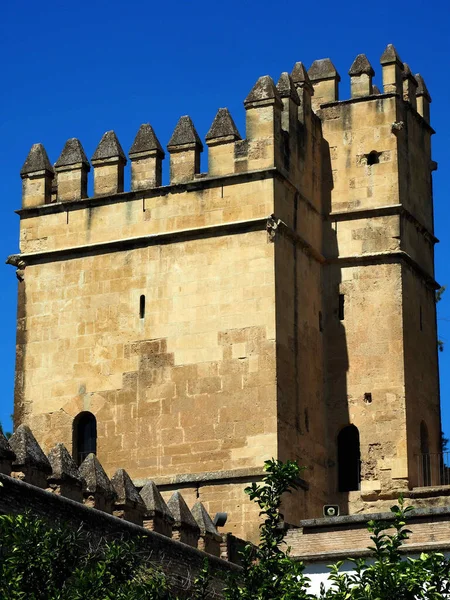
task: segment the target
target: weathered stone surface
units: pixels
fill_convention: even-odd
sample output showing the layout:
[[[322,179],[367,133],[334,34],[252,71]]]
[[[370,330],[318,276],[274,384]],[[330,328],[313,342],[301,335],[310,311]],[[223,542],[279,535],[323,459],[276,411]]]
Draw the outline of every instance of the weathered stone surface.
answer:
[[[140,127],[129,151],[130,158],[136,154],[140,154],[152,151],[157,151],[161,156],[163,158],[165,154],[159,141],[151,125],[147,123],[143,123]]]
[[[33,145],[24,163],[20,172],[22,176],[40,171],[47,171],[53,174],[53,167],[52,167],[45,149],[41,143]]]
[[[82,463],[79,468],[79,472],[84,481],[84,492],[95,494],[98,493],[111,498],[115,497],[115,492],[110,480],[109,479],[100,463],[94,454],[89,454]]]
[[[179,146],[187,146],[189,145],[196,146],[203,149],[203,145],[191,119],[188,115],[180,117],[180,118],[170,139],[167,146],[169,150],[174,147]]]
[[[18,426],[9,441],[9,443],[15,455],[13,466],[17,468],[24,466],[29,467],[33,467],[45,473],[51,473],[51,466],[48,460],[30,429],[27,425],[23,425]]]
[[[430,102],[432,101],[431,97],[427,88],[427,87],[423,78],[420,74],[416,74],[415,77],[416,80],[418,85],[416,95],[419,96],[423,96]]]
[[[309,78],[312,82],[329,79],[336,79],[340,82],[340,77],[335,67],[332,62],[328,57],[323,59],[319,59],[314,61],[308,71]]]
[[[93,161],[101,161],[106,159],[117,158],[121,159],[125,164],[127,161],[126,156],[114,131],[112,130],[107,132],[103,135],[101,140],[96,149],[91,159]]]
[[[218,532],[213,523],[213,522],[201,501],[195,503],[191,511],[191,513],[195,520],[200,530],[200,533],[203,535],[207,533],[214,536],[219,536]]]
[[[291,98],[296,104],[300,103],[299,97],[295,86],[293,81],[291,77],[287,72],[283,72],[280,77],[277,83],[276,87],[281,98]]]
[[[89,161],[86,156],[83,148],[80,142],[77,138],[70,138],[66,143],[58,159],[55,164],[55,168],[61,167],[65,167],[81,163],[84,166],[90,169]]]
[[[229,111],[227,108],[219,108],[219,109],[209,130],[205,138],[207,141],[220,138],[230,137],[234,140],[240,140],[241,137]]]
[[[351,76],[358,76],[364,74],[371,76],[376,75],[370,63],[365,54],[359,54],[355,59],[348,73]]]
[[[15,454],[12,449],[7,439],[3,433],[4,432],[0,431],[0,461],[3,460],[10,460],[10,461],[15,459]]]
[[[294,66],[291,73],[291,77],[294,83],[307,87],[312,89],[312,84],[310,78],[306,69],[302,62],[297,62]]]
[[[158,514],[173,522],[174,518],[156,485],[153,481],[148,481],[140,491],[140,495],[145,505],[146,511],[146,515],[151,517]]]
[[[48,460],[53,470],[49,479],[62,481],[65,480],[74,480],[82,483],[82,478],[76,465],[63,443],[57,443],[48,454]]]
[[[127,502],[131,502],[143,508],[145,507],[142,499],[127,472],[123,469],[118,469],[110,480],[116,494],[116,504],[126,504]]]
[[[187,527],[191,528],[195,530],[199,529],[197,524],[182,495],[177,490],[171,497],[167,504],[168,509],[169,508],[170,512],[174,519],[174,525],[178,527]]]
[[[415,80],[415,78],[411,71],[411,70],[408,64],[407,63],[403,63],[404,68],[403,71],[403,77],[404,79],[411,78],[414,80]]]
[[[380,59],[381,65],[387,65],[396,63],[400,65],[403,64],[395,48],[392,44],[388,44],[383,53]]]
[[[280,100],[280,97],[276,87],[271,77],[266,75],[267,76],[260,77],[246,98],[244,102],[244,106],[248,107],[247,106],[253,103],[265,100]]]

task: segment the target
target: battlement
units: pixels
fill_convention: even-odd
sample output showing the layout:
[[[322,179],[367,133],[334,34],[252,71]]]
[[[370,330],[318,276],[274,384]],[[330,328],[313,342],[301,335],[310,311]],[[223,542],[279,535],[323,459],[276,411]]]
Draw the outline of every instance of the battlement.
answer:
[[[78,468],[64,444],[58,442],[46,456],[28,426],[20,425],[8,441],[0,431],[0,473],[6,475],[35,487],[93,508],[167,537],[174,539],[218,557],[221,555],[222,538],[202,503],[198,500],[190,510],[179,490],[175,491],[166,504],[153,480],[148,480],[139,492],[124,469],[118,469],[110,480],[94,453],[89,454]],[[226,555],[226,542],[222,554]]]
[[[246,113],[246,136],[243,140],[227,108],[220,108],[205,138],[208,149],[208,171],[200,174],[200,155],[203,151],[203,144],[189,116],[181,116],[167,145],[167,150],[170,156],[170,186],[201,180],[274,168],[279,170],[292,181],[294,185],[298,185],[298,162],[302,160],[305,133],[301,126],[312,129],[315,118],[310,106],[320,115],[320,107],[339,101],[339,83],[341,79],[331,60],[327,58],[314,61],[307,72],[302,63],[297,63],[290,74],[283,72],[277,84],[268,76],[260,77],[244,101]],[[127,158],[114,131],[109,131],[104,134],[89,163],[80,141],[74,138],[68,140],[53,167],[42,144],[33,145],[21,171],[23,182],[23,209],[37,207],[46,204],[75,202],[87,198],[88,174],[93,166],[94,197],[104,197],[124,193],[124,170],[127,164]],[[382,101],[393,94],[404,101],[428,123],[431,98],[421,75],[414,77],[409,66],[403,63],[392,45],[388,45],[381,57],[383,85],[382,94],[372,82],[375,73],[365,54],[357,55],[349,71],[352,101],[373,100]],[[141,126],[127,155],[131,164],[131,192],[162,188],[162,170],[165,153],[152,126],[148,123]]]

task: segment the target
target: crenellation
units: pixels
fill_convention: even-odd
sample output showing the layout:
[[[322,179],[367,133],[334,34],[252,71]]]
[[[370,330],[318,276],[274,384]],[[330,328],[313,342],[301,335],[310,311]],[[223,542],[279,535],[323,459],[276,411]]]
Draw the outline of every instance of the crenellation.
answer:
[[[140,495],[145,505],[143,526],[150,531],[155,531],[167,537],[172,537],[172,527],[174,522],[174,518],[156,485],[153,481],[147,481],[140,491]]]
[[[90,165],[83,148],[79,140],[75,138],[71,138],[66,143],[59,157],[54,166],[56,174],[56,202],[76,201],[88,197],[87,189],[88,181],[88,174],[90,170]]]
[[[171,497],[168,502],[167,505],[174,519],[172,530],[172,538],[195,548],[197,548],[200,534],[200,529],[180,492],[176,491]]]
[[[12,463],[12,469],[11,476],[41,488],[47,489],[47,477],[51,472],[51,466],[48,460],[28,425],[21,424],[16,429],[10,439],[9,444],[16,457]]]
[[[83,502],[83,497],[82,492],[83,482],[82,478],[76,465],[64,444],[58,442],[49,453],[47,457],[52,469],[51,475],[47,478],[48,484],[47,491],[66,497],[78,502]]]
[[[404,62],[403,81],[403,98],[405,102],[409,102],[411,106],[414,110],[417,110],[417,101],[416,97],[417,93],[418,83],[415,77],[414,77],[408,64]]]
[[[355,59],[348,73],[351,78],[351,98],[357,98],[372,95],[373,91],[372,78],[374,77],[375,73],[365,54],[359,54]]]
[[[0,429],[0,473],[10,476],[12,469],[12,463],[15,459],[15,454],[12,449],[7,439]]]
[[[297,178],[298,148],[298,116],[300,101],[296,87],[290,75],[286,72],[282,73],[276,86],[283,103],[283,110],[281,116],[281,125],[283,137],[283,158],[282,167],[295,179]]]
[[[292,80],[297,90],[297,94],[300,102],[298,110],[298,118],[303,127],[310,122],[312,108],[311,99],[314,94],[314,89],[309,77],[306,69],[302,62],[297,62],[294,66],[291,75]]]
[[[420,74],[416,74],[415,78],[417,82],[416,98],[417,104],[417,109],[418,113],[422,116],[426,123],[430,124],[430,104],[432,100],[424,80]]]
[[[308,75],[314,89],[314,95],[312,101],[312,106],[314,110],[318,109],[322,103],[334,102],[339,100],[339,83],[341,79],[335,67],[329,58],[314,60],[308,71]]]
[[[195,520],[199,528],[200,532],[198,547],[201,550],[209,554],[220,557],[220,550],[222,539],[212,521],[202,502],[199,501],[194,504],[191,513]]]
[[[124,168],[127,162],[125,154],[114,131],[110,130],[104,134],[91,159],[91,162],[94,168],[94,196],[121,193],[124,189]]]
[[[217,113],[205,139],[208,147],[208,176],[214,176],[231,174],[235,172],[235,142],[241,141],[241,137],[229,111],[227,108],[220,108]]]
[[[200,173],[200,155],[203,150],[203,145],[190,117],[188,116],[181,116],[168,143],[167,148],[170,154],[170,184],[176,184],[191,181]]]
[[[133,143],[129,151],[129,156],[131,163],[131,190],[141,190],[162,186],[162,162],[165,157],[165,154],[159,141],[151,125],[147,123],[141,125],[137,133]]]
[[[88,506],[112,514],[113,510],[113,505],[117,495],[107,475],[95,454],[90,453],[81,464],[79,468],[79,472],[83,480],[83,503]]]
[[[246,114],[247,170],[263,169],[269,167],[276,167],[281,165],[281,114],[283,106],[279,93],[272,79],[268,75],[259,78],[246,98],[244,102]]]
[[[403,76],[404,66],[395,48],[392,44],[388,44],[380,59],[380,63],[382,66],[383,90],[384,94],[391,93],[399,94],[402,98],[403,94]]]
[[[34,144],[31,149],[26,159],[20,172],[22,180],[22,208],[28,208],[51,202],[52,188],[52,184],[54,176],[54,172],[43,144]]]
[[[117,517],[136,524],[142,526],[145,510],[145,505],[138,491],[135,487],[128,473],[123,469],[118,469],[111,479],[111,484],[115,492],[115,499],[112,514]]]

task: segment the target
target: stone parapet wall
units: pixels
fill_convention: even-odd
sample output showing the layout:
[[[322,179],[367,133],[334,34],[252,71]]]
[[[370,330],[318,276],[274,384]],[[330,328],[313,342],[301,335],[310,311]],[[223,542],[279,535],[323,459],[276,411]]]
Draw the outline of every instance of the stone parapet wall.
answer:
[[[22,514],[27,510],[38,516],[54,521],[64,522],[77,528],[81,525],[93,536],[120,539],[124,537],[143,540],[145,547],[151,555],[155,565],[163,569],[174,591],[187,592],[196,575],[202,567],[207,555],[212,575],[211,585],[212,597],[220,597],[226,578],[230,573],[239,572],[239,567],[231,563],[198,550],[178,541],[170,539],[153,531],[148,530],[72,500],[51,493],[0,473],[0,514]]]

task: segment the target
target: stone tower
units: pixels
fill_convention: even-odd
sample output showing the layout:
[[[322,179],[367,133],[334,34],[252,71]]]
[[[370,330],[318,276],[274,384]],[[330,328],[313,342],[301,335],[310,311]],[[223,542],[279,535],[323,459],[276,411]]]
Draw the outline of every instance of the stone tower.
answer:
[[[323,504],[337,502],[344,513],[371,509],[423,483],[423,454],[440,452],[440,419],[438,385],[432,206],[429,95],[422,77],[413,75],[390,45],[381,56],[383,91],[372,85],[373,70],[364,54],[357,57],[350,70],[351,99],[338,101],[339,75],[329,59],[315,61],[308,72],[300,62],[275,85],[269,76],[261,77],[245,99],[246,137],[242,139],[227,109],[220,109],[207,135],[208,173],[199,173],[203,145],[189,116],[181,117],[167,146],[170,157],[170,185],[162,186],[163,150],[151,125],[142,125],[129,152],[132,190],[123,191],[126,156],[113,130],[104,135],[92,158],[94,195],[88,198],[87,181],[90,166],[79,140],[69,139],[53,168],[42,145],[34,145],[22,168],[21,253],[8,259],[19,270],[15,422],[29,424],[44,449],[64,441],[78,460],[93,449],[109,473],[124,466],[139,487],[153,479],[168,495],[176,486],[187,499],[204,501],[209,513],[228,512],[227,530],[254,539],[257,529],[257,511],[246,499],[242,487],[261,478],[264,459],[296,459],[307,467],[301,489],[286,501],[284,512],[287,523],[321,515]]]

